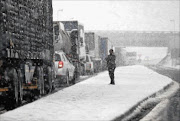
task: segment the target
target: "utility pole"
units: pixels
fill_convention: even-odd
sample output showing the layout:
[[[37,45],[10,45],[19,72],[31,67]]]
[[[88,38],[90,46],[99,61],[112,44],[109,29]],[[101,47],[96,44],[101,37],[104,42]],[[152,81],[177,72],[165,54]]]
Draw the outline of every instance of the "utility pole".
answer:
[[[170,20],[173,24],[173,46],[175,46],[175,20],[173,19],[174,20]]]
[[[172,44],[173,42],[171,49],[170,47],[171,51],[171,56],[172,62],[172,66],[175,66],[176,62],[175,63],[176,59],[174,58],[175,54],[174,56],[175,52],[175,50],[174,52],[176,44],[175,41],[175,20],[173,19],[174,20],[170,20],[173,24],[173,40]],[[172,57],[173,54],[173,59]]]

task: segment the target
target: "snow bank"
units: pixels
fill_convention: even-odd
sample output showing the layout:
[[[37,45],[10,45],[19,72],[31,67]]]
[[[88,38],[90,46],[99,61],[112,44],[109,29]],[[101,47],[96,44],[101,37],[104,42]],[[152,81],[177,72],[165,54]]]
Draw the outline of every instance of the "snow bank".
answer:
[[[168,108],[169,100],[168,103],[164,103],[168,101],[163,101],[167,99],[168,99],[174,95],[178,90],[179,88],[179,84],[176,82],[174,81],[171,83],[162,90],[161,90],[142,101],[136,106],[131,110],[129,110],[126,114],[122,116],[117,118],[116,120],[119,121],[119,120],[124,121],[129,121],[134,119],[142,121],[164,121],[164,118],[168,118],[163,115],[166,115]],[[145,114],[149,113],[148,114],[148,115]]]
[[[180,70],[180,58],[172,59],[170,54],[169,54],[161,60],[161,61],[157,64],[163,67],[166,67],[167,68]]]
[[[156,107],[152,109],[153,110],[142,119],[139,121],[168,121],[167,117],[168,113],[168,111],[169,107],[168,107],[171,103],[170,104],[170,99],[179,89],[179,84],[177,82],[173,82],[173,83],[168,90],[168,91],[163,92],[163,94],[158,95],[158,93],[154,100],[157,100],[155,101],[159,100],[161,101]]]
[[[160,90],[164,87],[173,81],[169,78],[161,75],[143,66],[130,66],[126,67],[120,67],[115,70],[115,79],[116,85],[109,85],[110,80],[108,76],[108,72],[103,72],[95,76],[77,84],[59,91],[49,96],[43,98],[32,103],[8,112],[4,114],[0,115],[0,120],[5,121],[12,121],[19,120],[26,121],[31,120],[35,121],[64,120],[112,120],[118,117],[126,112],[139,102],[145,98]]]

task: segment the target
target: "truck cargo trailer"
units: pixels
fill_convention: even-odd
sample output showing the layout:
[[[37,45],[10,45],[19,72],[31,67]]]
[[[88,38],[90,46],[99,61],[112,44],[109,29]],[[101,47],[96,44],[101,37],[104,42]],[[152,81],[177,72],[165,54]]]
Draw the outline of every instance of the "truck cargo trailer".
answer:
[[[53,34],[52,11],[52,0],[0,0],[0,93],[1,99],[0,97],[0,102],[5,104],[6,108],[12,108],[13,106],[22,102],[24,96],[28,94],[32,96],[38,95],[42,95],[46,92],[50,92],[53,87],[53,56],[54,52],[53,45]]]
[[[116,66],[125,66],[127,61],[126,54],[126,48],[124,47],[114,47],[114,49],[116,57]]]
[[[53,29],[54,33],[53,31],[54,35],[53,33],[54,39],[53,37],[54,41],[53,39],[54,43],[54,49],[55,51],[59,51],[61,50],[67,54],[70,54],[72,45],[71,43],[70,36],[65,30],[64,28],[64,24],[59,21],[55,21],[54,23],[53,21]]]
[[[65,31],[67,31],[69,33],[72,46],[71,45],[71,50],[69,56],[72,60],[73,62],[74,67],[75,65],[75,74],[77,79],[80,75],[84,75],[85,65],[84,60],[85,62],[86,53],[85,48],[84,31],[84,26],[80,23],[78,21],[74,20],[75,21],[61,21],[64,25]]]
[[[108,38],[106,37],[101,37],[99,43],[99,50],[100,48],[99,54],[102,61],[102,70],[106,70],[106,63],[107,65],[105,58],[107,57],[108,53]]]
[[[99,57],[102,57],[100,53],[100,47],[99,49],[100,45],[101,37],[96,34],[93,32],[86,32],[85,35],[85,40],[87,48],[88,55],[89,54],[92,58],[93,63],[94,67],[94,72],[100,72],[102,68],[102,59]]]

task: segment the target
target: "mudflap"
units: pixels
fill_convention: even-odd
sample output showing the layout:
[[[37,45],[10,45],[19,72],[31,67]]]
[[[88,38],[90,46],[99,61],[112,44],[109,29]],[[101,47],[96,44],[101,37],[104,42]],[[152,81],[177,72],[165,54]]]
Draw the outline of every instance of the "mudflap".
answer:
[[[44,78],[43,73],[44,75],[43,70],[43,68],[41,67],[37,67],[37,75],[38,85],[38,89],[41,96],[45,94],[44,89],[45,85],[44,87],[45,82],[44,84]]]
[[[52,92],[53,85],[52,80],[52,71],[51,67],[47,67],[47,72],[45,84],[45,90],[47,94]]]

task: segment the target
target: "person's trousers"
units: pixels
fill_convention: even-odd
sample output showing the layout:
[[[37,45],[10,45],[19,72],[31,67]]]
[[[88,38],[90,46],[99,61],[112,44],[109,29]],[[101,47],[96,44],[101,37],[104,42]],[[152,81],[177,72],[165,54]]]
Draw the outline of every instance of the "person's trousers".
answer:
[[[109,74],[111,80],[110,84],[115,84],[114,79],[114,74],[115,68],[108,68]]]

